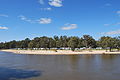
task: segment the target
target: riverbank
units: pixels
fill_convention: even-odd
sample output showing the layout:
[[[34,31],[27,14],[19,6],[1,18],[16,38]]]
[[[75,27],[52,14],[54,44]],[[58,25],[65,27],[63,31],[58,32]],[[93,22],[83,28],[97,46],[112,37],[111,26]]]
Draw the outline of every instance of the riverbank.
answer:
[[[10,49],[6,50],[0,50],[1,51],[7,52],[11,52],[17,54],[33,54],[46,55],[72,55],[85,54],[120,54],[120,52],[107,52],[104,50],[99,50],[85,51],[87,50],[83,51],[79,51],[81,52],[76,51],[74,52],[70,50],[57,50],[57,53],[56,51],[48,50],[15,50]]]

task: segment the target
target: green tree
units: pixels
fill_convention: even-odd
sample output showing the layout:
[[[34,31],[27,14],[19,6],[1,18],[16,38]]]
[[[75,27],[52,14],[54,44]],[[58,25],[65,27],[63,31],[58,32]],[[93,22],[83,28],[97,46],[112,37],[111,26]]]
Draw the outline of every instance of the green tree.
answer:
[[[4,43],[2,41],[0,44],[0,49],[3,49],[4,47]]]
[[[60,40],[58,36],[54,36],[55,43],[55,47],[58,48],[60,48]]]
[[[116,37],[115,38],[116,41],[115,42],[115,48],[119,50],[117,51],[120,51],[120,36]]]
[[[83,35],[82,40],[83,38],[83,45],[87,48],[91,48],[89,47],[93,48],[91,47],[96,47],[96,42],[94,38],[91,37],[93,36],[87,35]]]
[[[79,39],[78,37],[71,37],[68,43],[68,45],[71,49],[72,51],[76,50],[74,49],[78,47]]]
[[[116,39],[114,38],[112,38],[108,36],[106,37],[105,36],[101,37],[101,39],[99,40],[101,47],[102,47],[106,49],[109,48],[110,52],[112,51],[112,48],[114,48],[116,44]]]
[[[14,40],[10,42],[9,43],[9,47],[10,49],[15,48],[16,48],[16,41]]]
[[[54,48],[55,47],[55,43],[54,39],[50,38],[49,39],[48,46],[49,50],[50,48]]]
[[[49,47],[49,41],[48,37],[44,36],[40,38],[41,48],[45,48],[45,49]]]
[[[83,38],[80,38],[78,42],[78,48],[80,48],[84,47],[83,40]]]
[[[31,43],[28,44],[28,48],[32,49],[35,48],[35,44],[33,40],[29,42]]]

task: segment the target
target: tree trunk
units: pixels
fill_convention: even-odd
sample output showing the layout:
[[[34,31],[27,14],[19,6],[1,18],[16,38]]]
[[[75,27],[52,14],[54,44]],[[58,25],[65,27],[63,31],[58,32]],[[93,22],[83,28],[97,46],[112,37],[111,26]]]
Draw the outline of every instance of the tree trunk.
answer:
[[[118,48],[118,53],[120,50],[120,48]]]
[[[107,53],[107,48],[106,51]]]
[[[72,51],[75,51],[75,48],[71,48]]]
[[[109,51],[110,49],[110,52],[112,52],[112,48],[110,47]]]

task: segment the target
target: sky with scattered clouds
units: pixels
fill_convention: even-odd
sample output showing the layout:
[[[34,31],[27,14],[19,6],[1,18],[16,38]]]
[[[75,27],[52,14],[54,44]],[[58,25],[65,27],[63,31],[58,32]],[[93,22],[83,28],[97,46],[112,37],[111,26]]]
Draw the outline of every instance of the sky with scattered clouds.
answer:
[[[112,36],[112,37],[120,35],[120,4],[119,6],[120,0],[0,0],[0,38],[1,36],[0,42],[4,41],[17,40],[21,40],[27,38],[27,37],[33,39],[31,38],[42,36],[47,36],[51,37],[55,35],[61,36],[60,35],[74,36],[78,36],[80,37],[85,34],[88,34],[92,36],[96,39],[99,39],[99,37],[104,36]]]

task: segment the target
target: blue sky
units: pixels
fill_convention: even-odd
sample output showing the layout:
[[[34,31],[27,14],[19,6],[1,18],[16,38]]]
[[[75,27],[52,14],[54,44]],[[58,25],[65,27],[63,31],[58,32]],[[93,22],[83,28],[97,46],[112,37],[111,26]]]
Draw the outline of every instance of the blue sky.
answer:
[[[61,36],[60,35],[74,36],[78,36],[80,37],[85,34],[88,34],[92,36],[96,39],[99,39],[99,37],[104,36],[110,36],[114,37],[115,36],[119,36],[120,32],[120,4],[119,6],[120,0],[0,0],[0,41],[21,40],[27,38],[27,37],[33,39],[31,38],[42,36],[49,36],[51,37],[55,35]]]

